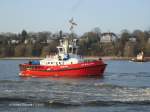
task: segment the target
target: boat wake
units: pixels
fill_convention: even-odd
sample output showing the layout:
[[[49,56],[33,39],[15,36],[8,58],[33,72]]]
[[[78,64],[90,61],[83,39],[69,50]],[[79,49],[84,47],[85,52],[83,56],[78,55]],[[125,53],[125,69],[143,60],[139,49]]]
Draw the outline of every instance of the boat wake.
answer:
[[[0,83],[0,106],[16,106],[14,107],[20,106],[24,107],[25,106],[46,106],[55,107],[76,106],[110,106],[115,105],[113,106],[122,105],[150,105],[150,88],[148,87],[136,87],[120,86],[111,84],[107,84],[100,82],[96,82],[96,79],[92,82],[88,81],[85,83],[78,83],[78,82],[74,80],[70,80],[67,82],[66,80],[60,81],[52,80],[54,81],[43,80],[35,81],[37,80],[17,81],[1,80]]]
[[[29,99],[15,98],[0,98],[0,107],[6,106],[9,107],[7,106],[14,107],[42,107],[40,106],[45,107],[64,107],[68,106],[66,107],[75,106],[124,106],[131,105],[129,106],[134,105],[142,105],[146,106],[145,105],[149,106],[150,104],[150,100],[136,101],[114,101],[110,100],[106,101],[96,100],[98,101],[93,101],[77,102],[79,103],[72,101],[73,102],[61,101],[57,100],[41,101],[37,101]]]

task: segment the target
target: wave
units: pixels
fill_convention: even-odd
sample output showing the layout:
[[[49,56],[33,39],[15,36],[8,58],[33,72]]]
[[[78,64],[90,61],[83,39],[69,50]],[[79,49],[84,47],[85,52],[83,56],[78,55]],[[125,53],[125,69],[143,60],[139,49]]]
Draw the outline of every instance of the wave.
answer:
[[[130,75],[128,76],[132,75],[135,76],[140,75],[144,76],[142,75],[146,75],[146,76],[150,74],[150,72],[138,72],[134,71],[136,72],[105,72],[105,76],[119,76],[117,77],[122,76],[126,76]],[[150,76],[149,75],[149,77],[150,77]]]
[[[108,106],[121,105],[150,105],[150,100],[146,100],[144,101],[92,101],[85,104],[85,105],[92,106]]]
[[[87,82],[81,81],[83,82],[77,83],[80,81],[68,80],[70,81],[65,80],[61,81],[35,80],[15,81],[4,80],[0,81],[0,106],[4,105],[9,106],[45,106],[56,107],[77,106],[107,106],[128,105],[150,105],[150,87],[141,87],[121,86],[113,84],[108,84],[100,82],[94,79],[94,80],[90,82],[89,79]]]
[[[27,106],[33,107],[37,106],[52,107],[63,107],[70,106],[68,107],[73,106],[124,106],[131,105],[129,106],[134,105],[142,105],[149,106],[150,104],[150,100],[136,101],[115,101],[111,100],[105,101],[100,100],[96,101],[85,101],[81,102],[71,101],[68,102],[55,100],[42,101],[38,101],[37,99],[37,101],[29,99],[19,98],[0,98],[0,106],[11,106],[18,107],[16,106],[22,107],[26,106],[29,107]]]

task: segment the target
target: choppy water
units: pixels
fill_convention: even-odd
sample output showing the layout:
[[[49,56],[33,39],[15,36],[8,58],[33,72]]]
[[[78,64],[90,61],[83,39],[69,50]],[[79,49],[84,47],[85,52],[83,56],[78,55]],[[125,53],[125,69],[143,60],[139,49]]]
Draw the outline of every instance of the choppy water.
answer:
[[[105,73],[103,78],[78,78],[74,79],[68,78],[22,78],[18,76],[19,69],[18,64],[26,62],[28,60],[0,60],[0,111],[8,112],[12,112],[12,111],[16,112],[25,111],[23,112],[30,111],[35,112],[39,111],[40,112],[51,111],[76,112],[80,111],[81,112],[124,112],[150,112],[150,62],[142,63],[137,63],[126,61],[105,61],[108,65]]]

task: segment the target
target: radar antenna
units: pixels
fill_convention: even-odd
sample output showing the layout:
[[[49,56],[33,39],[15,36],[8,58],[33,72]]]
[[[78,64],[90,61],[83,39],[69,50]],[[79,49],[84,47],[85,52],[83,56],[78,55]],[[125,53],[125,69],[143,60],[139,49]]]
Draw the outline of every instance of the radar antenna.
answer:
[[[70,26],[69,30],[73,33],[74,26],[78,25],[74,22],[73,18],[72,18],[69,20]]]

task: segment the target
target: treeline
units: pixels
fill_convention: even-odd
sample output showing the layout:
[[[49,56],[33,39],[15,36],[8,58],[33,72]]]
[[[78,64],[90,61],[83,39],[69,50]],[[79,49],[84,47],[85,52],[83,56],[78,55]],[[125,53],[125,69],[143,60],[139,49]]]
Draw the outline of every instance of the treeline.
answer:
[[[130,32],[127,30],[123,30],[120,34],[116,35],[113,33],[104,33],[90,32],[86,33],[82,36],[80,37],[81,39],[80,45],[81,45],[80,53],[82,53],[85,55],[89,55],[94,56],[92,55],[105,56],[116,56],[131,57],[136,56],[139,52],[143,51],[145,55],[146,56],[150,56],[150,31],[146,31],[136,30],[132,32]],[[103,42],[102,39],[107,38],[109,38],[109,36],[113,38],[109,40],[111,41]],[[109,35],[104,35],[103,37],[103,34],[111,34]]]
[[[136,30],[132,32],[130,32],[126,30],[122,31],[119,35],[117,35],[111,32],[106,33],[102,33],[98,30],[92,30],[94,31],[87,32],[82,35],[82,36],[78,37],[75,35],[77,34],[71,34],[71,37],[72,36],[76,37],[79,39],[79,54],[83,55],[84,56],[125,56],[129,57],[136,56],[140,51],[144,52],[146,56],[150,56],[150,31],[146,31]],[[59,43],[59,39],[66,35],[70,35],[68,33],[64,33],[61,31],[57,33],[45,32],[41,32],[33,33],[29,32],[29,33],[25,30],[22,31],[22,32],[18,34],[10,33],[1,33],[0,36],[0,57],[29,57],[36,56],[34,57],[41,56],[52,55],[56,53],[57,51],[56,47]]]

